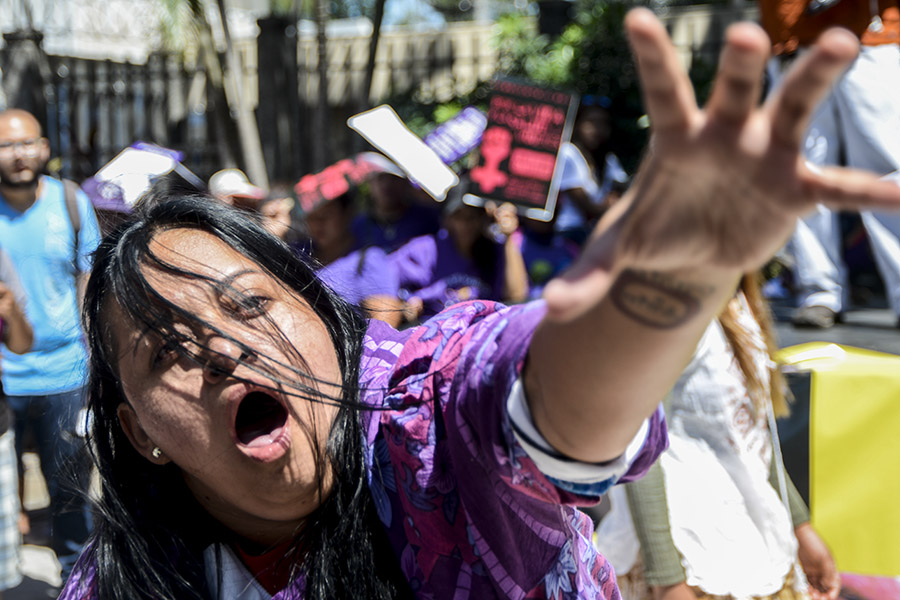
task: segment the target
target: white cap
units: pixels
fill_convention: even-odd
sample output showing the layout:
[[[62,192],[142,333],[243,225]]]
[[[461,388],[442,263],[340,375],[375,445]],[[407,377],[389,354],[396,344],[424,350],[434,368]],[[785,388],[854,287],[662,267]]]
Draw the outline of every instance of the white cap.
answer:
[[[266,192],[262,188],[252,185],[246,175],[239,169],[230,168],[221,170],[212,175],[209,181],[209,189],[212,194],[222,197],[233,196],[250,198],[260,200],[266,197]]]

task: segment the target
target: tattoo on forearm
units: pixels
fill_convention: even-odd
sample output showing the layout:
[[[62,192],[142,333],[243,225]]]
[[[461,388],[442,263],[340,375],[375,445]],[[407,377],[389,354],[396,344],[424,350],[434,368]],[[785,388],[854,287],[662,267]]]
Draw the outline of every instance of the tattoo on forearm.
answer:
[[[649,327],[661,329],[674,328],[686,322],[699,311],[702,298],[713,292],[713,287],[686,283],[660,273],[643,271],[627,270],[619,276],[611,291],[612,300],[618,309],[635,320]]]

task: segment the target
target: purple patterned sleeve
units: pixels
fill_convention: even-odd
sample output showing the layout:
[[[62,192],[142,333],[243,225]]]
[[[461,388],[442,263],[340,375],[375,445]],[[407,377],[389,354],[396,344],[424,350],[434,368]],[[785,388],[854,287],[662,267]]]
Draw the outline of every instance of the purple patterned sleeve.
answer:
[[[533,333],[544,312],[542,302],[495,312],[473,327],[474,331],[461,354],[456,376],[457,384],[452,390],[446,408],[456,411],[459,439],[473,458],[477,457],[489,468],[496,468],[510,486],[549,502],[580,505],[596,503],[600,498],[593,495],[582,496],[553,485],[543,476],[513,437],[505,402],[514,382],[520,375]],[[646,441],[622,479],[628,481],[640,478],[665,448],[667,440],[662,411],[658,410],[650,419]]]
[[[553,484],[537,467],[514,437],[505,402],[523,366],[533,333],[545,312],[541,302],[506,308],[490,302],[477,301],[454,306],[399,338],[380,325],[370,327],[364,364],[364,386],[380,382],[382,394],[369,393],[367,403],[383,405],[383,411],[373,411],[368,431],[374,469],[369,485],[378,511],[411,582],[437,598],[451,598],[463,572],[470,597],[551,598],[616,598],[615,581],[607,562],[592,549],[590,520],[572,506],[596,501],[597,497],[575,494]],[[651,420],[647,440],[625,477],[639,476],[666,445],[661,418]]]
[[[626,483],[642,478],[668,445],[667,429],[663,409],[661,405],[649,419],[649,429],[646,440],[641,450],[632,462],[628,471],[616,483]]]

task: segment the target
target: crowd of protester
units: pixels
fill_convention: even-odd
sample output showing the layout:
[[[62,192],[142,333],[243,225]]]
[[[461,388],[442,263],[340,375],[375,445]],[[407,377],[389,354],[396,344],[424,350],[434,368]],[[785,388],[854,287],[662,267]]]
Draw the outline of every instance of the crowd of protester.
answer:
[[[514,204],[488,202],[480,206],[465,203],[465,180],[450,191],[446,200],[438,203],[411,181],[403,170],[386,157],[371,151],[361,157],[370,162],[373,171],[365,181],[333,199],[323,199],[305,211],[291,209],[298,206],[292,199],[269,197],[264,190],[252,185],[242,171],[227,168],[214,174],[209,181],[210,193],[225,203],[256,214],[270,232],[289,243],[299,255],[308,257],[318,270],[319,277],[349,301],[363,308],[366,314],[399,327],[433,316],[449,306],[466,300],[481,299],[514,304],[538,297],[544,285],[574,262],[590,228],[624,188],[609,181],[602,187],[603,171],[598,172],[573,143],[568,145],[559,169],[567,172],[557,193],[564,206],[569,196],[578,196],[584,204],[572,205],[563,212],[577,214],[578,230],[560,228],[558,218],[547,222],[520,217]],[[615,165],[613,179],[621,184],[628,180],[612,153],[608,162]],[[570,175],[572,157],[577,157],[579,176]]]
[[[290,211],[286,199],[270,198],[235,168],[214,173],[209,182],[210,191],[224,202],[259,214],[270,231],[291,244],[298,253],[311,257],[319,270],[319,276],[348,300],[363,307],[367,314],[397,326],[409,325],[464,300],[482,299],[514,304],[539,297],[544,285],[574,262],[591,229],[627,186],[628,177],[610,146],[610,117],[607,100],[590,97],[583,102],[575,121],[573,142],[564,142],[558,158],[559,183],[554,203],[558,208],[550,222],[520,217],[514,204],[467,204],[465,176],[442,203],[434,200],[415,184],[399,166],[381,154],[366,151],[358,159],[367,161],[372,171],[367,179],[336,198],[320,201],[305,211]]]

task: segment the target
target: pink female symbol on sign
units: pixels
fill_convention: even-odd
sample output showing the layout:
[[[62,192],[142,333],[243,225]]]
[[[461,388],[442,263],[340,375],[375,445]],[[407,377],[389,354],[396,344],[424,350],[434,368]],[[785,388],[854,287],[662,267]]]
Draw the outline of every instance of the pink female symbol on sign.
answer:
[[[509,177],[499,169],[500,163],[509,155],[512,141],[512,135],[510,131],[504,128],[495,126],[489,128],[484,132],[480,149],[481,154],[484,159],[484,165],[472,169],[470,178],[480,186],[482,193],[492,193],[497,187],[506,185]]]

